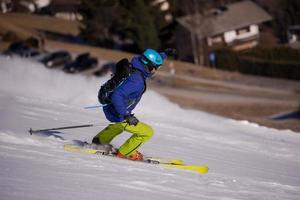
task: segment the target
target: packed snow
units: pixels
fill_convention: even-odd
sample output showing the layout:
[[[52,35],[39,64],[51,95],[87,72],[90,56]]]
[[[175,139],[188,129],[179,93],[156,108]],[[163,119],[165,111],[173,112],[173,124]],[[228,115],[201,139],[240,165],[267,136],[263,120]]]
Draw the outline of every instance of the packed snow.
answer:
[[[147,155],[181,159],[190,164],[200,165],[207,164],[211,170],[204,175],[186,171],[113,158],[65,151],[62,145],[70,143],[74,140],[91,141],[92,137],[108,124],[100,108],[92,109],[84,109],[85,106],[96,105],[98,88],[108,77],[100,78],[66,74],[59,70],[49,70],[40,64],[17,58],[10,59],[0,56],[0,200],[43,200],[62,199],[66,200],[83,199],[157,200],[210,199],[300,199],[300,134],[287,130],[279,130],[267,128],[245,121],[237,121],[194,110],[185,110],[150,89],[145,94],[135,113],[140,120],[152,125],[155,131],[154,137],[139,150]],[[32,135],[28,133],[29,128],[38,129],[77,125],[94,124],[94,127],[42,132]],[[113,145],[118,146],[131,135],[125,132],[113,141]]]

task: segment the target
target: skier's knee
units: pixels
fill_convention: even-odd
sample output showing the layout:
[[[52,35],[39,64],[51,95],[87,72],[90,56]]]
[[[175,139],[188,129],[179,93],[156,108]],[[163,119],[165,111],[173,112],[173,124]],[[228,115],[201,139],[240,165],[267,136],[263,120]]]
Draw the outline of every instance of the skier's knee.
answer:
[[[153,136],[154,132],[153,128],[149,126],[148,126],[146,127],[145,128],[145,136],[148,140],[149,139]]]

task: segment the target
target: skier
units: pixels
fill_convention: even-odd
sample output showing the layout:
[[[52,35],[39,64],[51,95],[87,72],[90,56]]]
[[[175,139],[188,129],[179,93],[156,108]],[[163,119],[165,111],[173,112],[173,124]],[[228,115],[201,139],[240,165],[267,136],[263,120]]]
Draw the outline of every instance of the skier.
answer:
[[[111,100],[110,104],[104,106],[103,110],[106,117],[111,123],[94,137],[91,144],[105,145],[109,144],[113,139],[124,131],[132,133],[132,135],[124,144],[120,146],[116,153],[117,157],[133,160],[143,160],[143,155],[136,150],[153,136],[153,130],[151,126],[143,122],[139,121],[137,117],[132,112],[133,110],[139,102],[146,89],[146,84],[145,79],[150,77],[160,68],[167,56],[171,56],[176,53],[175,49],[167,49],[160,53],[152,49],[147,49],[140,55],[133,57],[130,63],[134,70],[126,79],[122,84],[115,88],[110,96]]]

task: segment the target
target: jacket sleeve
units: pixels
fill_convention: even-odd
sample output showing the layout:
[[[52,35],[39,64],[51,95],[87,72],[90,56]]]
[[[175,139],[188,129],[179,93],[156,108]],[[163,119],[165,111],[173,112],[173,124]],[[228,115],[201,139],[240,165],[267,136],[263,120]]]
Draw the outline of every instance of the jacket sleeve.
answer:
[[[130,114],[130,112],[128,108],[129,95],[133,93],[137,92],[143,89],[143,85],[139,84],[139,83],[134,81],[130,79],[127,79],[124,83],[119,86],[114,92],[111,97],[112,104],[113,104],[115,109],[119,115],[119,116],[122,122],[123,121],[125,116]],[[130,106],[133,110],[132,106],[134,106],[135,107],[138,101],[136,102],[134,102],[134,104]]]
[[[133,104],[129,106],[128,110],[131,111],[134,109],[139,102],[142,96],[142,95],[137,99],[136,100]]]

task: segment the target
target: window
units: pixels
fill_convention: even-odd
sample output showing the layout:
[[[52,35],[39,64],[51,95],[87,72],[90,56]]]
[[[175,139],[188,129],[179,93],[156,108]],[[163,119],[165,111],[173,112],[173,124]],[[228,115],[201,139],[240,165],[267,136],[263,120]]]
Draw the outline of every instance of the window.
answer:
[[[250,27],[247,27],[239,29],[236,31],[238,36],[239,35],[240,35],[250,32]]]
[[[223,41],[223,37],[221,36],[216,36],[211,38],[213,44],[214,43],[222,43]]]

